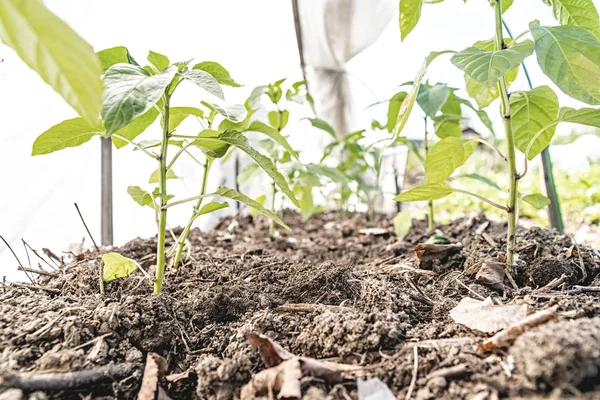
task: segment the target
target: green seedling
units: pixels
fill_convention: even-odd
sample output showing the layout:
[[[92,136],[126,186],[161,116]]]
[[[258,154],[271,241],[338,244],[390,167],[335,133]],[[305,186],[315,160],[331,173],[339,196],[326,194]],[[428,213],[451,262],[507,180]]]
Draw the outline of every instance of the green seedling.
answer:
[[[524,60],[534,53],[542,70],[566,95],[591,105],[600,105],[600,24],[597,11],[592,0],[568,2],[556,0],[543,0],[546,4],[551,5],[561,26],[543,26],[536,20],[530,22],[528,30],[516,36],[513,41],[505,39],[502,27],[502,13],[514,3],[508,0],[490,0],[490,21],[496,26],[494,39],[477,42],[461,52],[449,50],[431,53],[426,59],[400,109],[393,135],[394,140],[399,137],[417,98],[423,77],[430,63],[442,55],[452,54],[451,63],[465,73],[466,91],[483,108],[499,97],[507,148],[506,158],[509,180],[508,203],[503,205],[472,193],[468,193],[506,212],[508,223],[506,253],[506,262],[510,273],[515,262],[516,234],[520,200],[539,208],[548,205],[549,200],[539,193],[525,194],[519,192],[518,184],[526,175],[529,161],[538,155],[550,142],[559,123],[566,122],[600,127],[600,111],[595,108],[574,109],[560,106],[555,92],[549,86],[540,86],[527,91],[508,92]],[[463,190],[451,186],[445,181],[474,154],[478,140],[455,137],[447,137],[435,144],[428,155],[425,164],[427,183],[397,196],[398,201],[426,201],[438,199]],[[400,28],[403,39],[414,28],[420,18],[423,1],[400,0]],[[522,153],[525,161],[522,170],[517,170],[517,151]],[[529,34],[533,40],[522,39]]]
[[[143,67],[138,64],[125,47],[116,47],[98,52],[98,57],[102,66],[104,86],[101,117],[90,123],[82,118],[66,120],[52,127],[37,138],[33,146],[33,155],[49,153],[69,147],[79,146],[95,136],[110,138],[118,149],[130,144],[137,152],[156,160],[157,168],[150,176],[149,184],[156,186],[153,191],[147,191],[137,186],[129,186],[128,192],[136,203],[153,209],[158,228],[156,276],[154,280],[154,292],[161,293],[167,261],[166,237],[168,229],[167,222],[167,210],[176,205],[194,201],[195,205],[187,225],[179,236],[169,254],[174,256],[173,267],[178,268],[192,223],[200,216],[227,207],[227,203],[215,201],[203,204],[205,198],[226,198],[243,203],[259,211],[289,230],[281,219],[258,203],[233,189],[224,186],[207,194],[207,183],[211,168],[217,160],[225,156],[231,146],[248,154],[268,175],[284,194],[297,204],[295,197],[283,175],[277,171],[271,160],[254,149],[242,133],[247,115],[246,109],[240,105],[225,105],[222,85],[235,87],[239,86],[231,77],[228,71],[216,62],[205,62],[194,64],[190,61],[171,63],[167,56],[151,51],[147,58],[150,64]],[[168,191],[168,180],[177,177],[174,171],[175,162],[184,154],[188,155],[204,169],[200,195],[173,201],[174,195]],[[198,85],[211,99],[197,102],[198,107],[175,107],[171,103],[177,88],[182,84]],[[195,117],[203,127],[199,134],[183,134],[179,132],[180,125],[187,117]],[[151,125],[160,119],[160,140],[136,140],[143,132],[152,130]],[[109,270],[115,269],[110,265],[104,265]],[[217,118],[222,120],[217,126]],[[169,151],[175,152],[171,158]]]

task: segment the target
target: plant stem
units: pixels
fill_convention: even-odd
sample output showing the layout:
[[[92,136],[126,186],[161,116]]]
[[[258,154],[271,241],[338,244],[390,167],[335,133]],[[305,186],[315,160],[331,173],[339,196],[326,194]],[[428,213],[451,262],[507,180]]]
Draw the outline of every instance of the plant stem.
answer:
[[[123,136],[119,134],[113,133],[111,136],[115,137],[124,141],[132,145],[145,154],[154,159],[158,160],[159,156],[157,154],[150,152],[138,144]]]
[[[204,169],[203,177],[200,196],[194,208],[192,216],[188,222],[184,230],[178,239],[176,244],[177,248],[173,265],[174,270],[178,268],[185,245],[187,238],[192,227],[193,223],[198,216],[198,213],[202,204],[206,190],[209,172],[212,165],[213,159],[208,156],[206,162]]]
[[[428,228],[431,233],[434,229],[435,225],[434,216],[434,207],[433,202],[431,199],[428,203]],[[429,151],[428,135],[427,124],[428,120],[426,115],[424,118],[424,139],[425,157],[426,159]]]
[[[514,136],[512,130],[510,105],[508,89],[505,77],[503,76],[498,83],[501,101],[501,109],[504,125],[508,148],[509,180],[510,184],[508,208],[508,220],[506,257],[506,261],[510,274],[514,273],[513,267],[515,258],[516,238],[516,231],[518,220],[519,207],[518,198],[518,182],[520,178],[516,170],[516,156]],[[502,14],[501,7],[502,0],[496,0],[494,4],[495,12],[495,26],[496,34],[495,38],[497,50],[505,49],[502,27]]]
[[[167,224],[167,211],[165,207],[167,202],[167,155],[169,136],[169,123],[170,109],[169,102],[170,98],[168,94],[165,94],[164,109],[162,116],[163,135],[162,136],[161,150],[158,158],[159,162],[159,177],[160,203],[158,231],[157,248],[157,264],[156,277],[154,283],[154,294],[161,294],[166,264],[165,243]]]

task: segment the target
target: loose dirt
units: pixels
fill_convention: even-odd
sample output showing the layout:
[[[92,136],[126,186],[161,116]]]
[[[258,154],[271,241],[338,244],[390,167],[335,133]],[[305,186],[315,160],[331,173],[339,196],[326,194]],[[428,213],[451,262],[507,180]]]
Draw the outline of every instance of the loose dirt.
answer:
[[[507,278],[495,287],[474,282],[483,264],[503,262],[506,226],[475,217],[463,218],[437,229],[450,240],[446,245],[426,245],[418,257],[414,248],[431,238],[424,221],[415,221],[403,241],[396,237],[389,217],[378,216],[372,223],[363,215],[320,214],[303,224],[298,215],[290,212],[284,215],[293,232],[280,231],[276,238],[270,238],[266,221],[260,217],[230,217],[205,233],[195,229],[190,236],[190,250],[184,266],[167,272],[163,295],[153,296],[151,282],[139,271],[110,283],[101,283],[101,253],[89,253],[80,261],[62,267],[51,276],[39,276],[36,288],[5,286],[0,292],[0,399],[88,399],[134,398],[140,390],[147,353],[156,353],[166,360],[166,373],[159,384],[172,399],[238,399],[243,386],[266,367],[247,339],[250,332],[262,333],[295,355],[365,367],[353,376],[338,382],[308,377],[302,378],[302,399],[358,399],[356,379],[379,378],[400,399],[414,399],[577,398],[600,399],[600,292],[588,293],[584,288],[599,284],[600,258],[593,249],[575,245],[570,238],[540,228],[519,229],[519,260],[513,276],[516,289]],[[491,296],[501,304],[527,304],[531,312],[557,306],[558,320],[527,330],[511,347],[482,355],[473,347],[489,336],[453,322],[448,313],[465,296],[479,299]],[[152,275],[156,239],[136,239],[113,251],[136,260]],[[65,372],[100,371],[104,373],[81,382],[81,373],[68,385],[40,391],[40,377],[66,377]]]

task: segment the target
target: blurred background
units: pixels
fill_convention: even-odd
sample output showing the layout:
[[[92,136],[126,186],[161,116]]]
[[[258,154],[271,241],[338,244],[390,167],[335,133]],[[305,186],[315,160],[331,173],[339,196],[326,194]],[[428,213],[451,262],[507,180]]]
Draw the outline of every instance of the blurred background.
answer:
[[[298,1],[306,68],[310,89],[321,112],[341,133],[370,128],[373,120],[386,121],[387,104],[368,106],[389,99],[403,82],[412,80],[429,51],[449,49],[460,50],[493,35],[492,10],[485,0],[449,0],[434,6],[424,6],[420,22],[405,42],[400,42],[397,0]],[[144,61],[149,49],[166,55],[172,60],[218,61],[243,88],[225,88],[227,103],[243,103],[253,88],[286,77],[292,82],[303,80],[292,2],[284,0],[161,1],[157,0],[46,0],[48,7],[98,50],[125,45],[136,59]],[[100,236],[100,144],[97,137],[80,147],[32,158],[30,149],[37,135],[59,122],[77,115],[63,100],[17,57],[12,50],[0,44],[0,169],[2,177],[0,203],[0,233],[25,260],[22,237],[35,249],[48,248],[58,254],[87,235],[72,203],[77,202],[96,241]],[[560,124],[551,150],[568,233],[574,233],[579,241],[600,246],[597,230],[600,215],[600,138],[596,130]],[[156,231],[151,210],[133,202],[126,191],[128,185],[144,186],[156,165],[128,147],[113,151],[114,245],[120,245],[134,238],[154,236]],[[310,108],[297,105],[291,112],[288,131],[291,144],[300,151],[304,162],[318,162],[330,137],[303,119],[312,115]],[[525,30],[532,19],[539,19],[543,25],[556,25],[550,8],[541,1],[517,0],[504,17],[515,35]],[[439,201],[440,222],[488,208],[470,198],[454,195]],[[198,191],[201,172],[194,163],[181,163],[175,172],[187,179],[169,181],[178,197],[194,196]],[[444,82],[459,89],[464,86],[463,73],[441,58],[430,67],[426,77],[431,83]],[[562,106],[581,107],[580,103],[562,94],[541,72],[533,56],[526,61],[534,85],[549,85],[556,90]],[[2,243],[0,247],[0,274],[10,281],[22,278],[12,255]],[[482,156],[466,164],[466,172],[485,170],[501,186],[507,186],[503,172],[493,172]],[[193,105],[203,95],[199,89],[190,85],[177,92],[173,105]],[[235,178],[232,163],[221,166],[209,185],[231,184]],[[422,138],[423,123],[417,112],[409,121],[403,133],[410,138]],[[191,207],[181,206],[170,212],[169,226],[185,225]],[[526,219],[547,227],[547,212],[523,208]],[[527,178],[522,189],[544,191],[539,170]],[[496,101],[488,110],[500,138],[502,129]],[[529,89],[522,70],[511,90]],[[255,196],[264,191],[259,179],[247,184]],[[471,190],[485,195],[490,188],[475,181]],[[196,226],[209,227],[217,218],[212,215],[198,221]],[[476,130],[486,131],[476,118],[468,124]],[[155,125],[143,139],[160,133]],[[422,217],[419,206],[410,208],[416,217]],[[381,211],[390,211],[390,204],[380,203]],[[374,131],[368,140],[375,141],[381,134]],[[407,177],[408,184],[419,176]],[[236,212],[234,207],[223,212]]]

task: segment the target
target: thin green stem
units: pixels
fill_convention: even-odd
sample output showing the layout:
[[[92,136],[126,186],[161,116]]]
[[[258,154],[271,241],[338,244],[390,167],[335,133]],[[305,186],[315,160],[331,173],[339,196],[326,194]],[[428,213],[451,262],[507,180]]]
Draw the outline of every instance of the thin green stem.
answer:
[[[277,215],[277,211],[275,209],[276,198],[277,192],[277,187],[273,181],[272,186],[271,211]],[[279,114],[279,121],[277,130],[280,135],[282,130],[281,126],[282,124],[283,112],[276,103],[275,105]],[[269,234],[272,238],[275,233],[275,224],[273,220],[269,218]],[[277,168],[278,151],[273,159],[273,163],[276,170]]]
[[[132,145],[145,154],[149,156],[154,159],[158,160],[159,156],[156,154],[148,151],[144,148],[138,144],[123,136],[119,134],[113,133],[111,136],[115,137],[124,141]]]
[[[434,205],[431,199],[428,203],[428,228],[431,233],[434,229],[435,225],[434,214]],[[428,134],[427,126],[428,120],[426,115],[424,118],[424,141],[425,155],[426,159],[429,151]]]
[[[171,169],[176,161],[183,152],[186,152],[187,154],[187,148],[194,144],[192,143],[194,142],[189,142],[184,145],[181,148],[176,154],[170,162],[167,168],[167,169]]]
[[[479,138],[475,138],[476,141],[487,146],[496,152],[504,161],[508,161],[507,157],[497,148],[496,147],[485,140]]]
[[[504,125],[508,148],[509,180],[510,184],[508,208],[507,212],[508,218],[506,261],[510,275],[514,274],[514,268],[516,241],[516,231],[518,220],[519,207],[518,198],[518,184],[520,177],[516,170],[516,156],[514,135],[512,131],[510,103],[508,89],[505,76],[500,79],[498,84],[501,102],[501,109]],[[496,49],[500,50],[505,48],[502,27],[502,0],[496,0],[494,3],[495,17],[495,34]]]
[[[196,205],[195,205],[192,216],[189,220],[184,230],[178,239],[176,244],[176,248],[177,248],[173,265],[176,270],[179,266],[179,265],[183,251],[185,247],[185,243],[192,227],[193,223],[199,215],[199,211],[206,192],[207,183],[210,170],[212,165],[213,159],[207,156],[206,164],[204,170],[201,188],[201,192]]]
[[[466,194],[474,197],[490,205],[506,212],[510,211],[509,210],[508,207],[501,205],[490,200],[484,197],[469,191],[455,188],[452,188],[454,192],[456,192]]]
[[[167,203],[167,155],[169,136],[169,118],[170,114],[169,95],[165,95],[164,100],[164,112],[162,115],[162,122],[163,130],[161,147],[161,151],[159,157],[159,188],[160,204],[158,233],[157,246],[157,265],[156,276],[154,284],[154,294],[161,294],[166,264],[165,244],[167,224],[167,211],[165,207]]]

